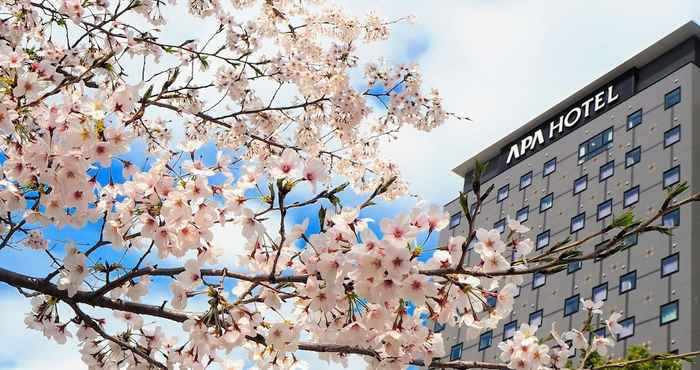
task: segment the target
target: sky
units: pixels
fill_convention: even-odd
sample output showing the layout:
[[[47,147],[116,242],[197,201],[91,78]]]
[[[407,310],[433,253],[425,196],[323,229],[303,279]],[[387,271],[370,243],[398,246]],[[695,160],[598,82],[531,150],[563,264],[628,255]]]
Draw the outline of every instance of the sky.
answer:
[[[688,21],[700,19],[700,1],[599,0],[549,1],[473,0],[450,1],[400,0],[350,0],[339,3],[359,17],[372,10],[389,19],[416,15],[415,24],[402,23],[396,26],[389,41],[376,44],[362,53],[366,58],[383,57],[393,63],[419,63],[426,85],[439,89],[448,110],[471,118],[472,122],[452,120],[430,133],[419,133],[408,129],[401,132],[397,140],[386,145],[384,151],[386,157],[396,162],[411,185],[411,191],[431,203],[444,204],[456,197],[462,180],[450,170],[496,141]],[[13,290],[0,285],[0,370],[82,369],[76,346],[60,346],[43,338],[40,333],[25,330],[23,320],[27,303]],[[394,214],[409,206],[406,201],[392,207],[384,206],[374,211],[373,218]],[[329,368],[311,353],[301,357],[310,362],[313,369]],[[221,230],[216,237],[223,240],[235,234],[235,230]],[[353,360],[350,368],[359,368],[359,361]]]

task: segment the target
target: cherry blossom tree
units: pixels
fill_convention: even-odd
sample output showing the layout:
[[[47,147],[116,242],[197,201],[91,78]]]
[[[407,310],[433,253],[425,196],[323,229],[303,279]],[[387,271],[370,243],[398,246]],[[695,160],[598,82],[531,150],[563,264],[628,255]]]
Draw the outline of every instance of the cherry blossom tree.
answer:
[[[43,276],[13,270],[0,258],[0,280],[28,298],[26,326],[61,344],[76,339],[82,359],[90,369],[208,368],[241,369],[244,364],[230,353],[240,349],[257,368],[301,368],[300,351],[316,352],[327,361],[346,363],[349,355],[361,356],[370,368],[397,369],[412,365],[449,368],[565,369],[571,352],[579,348],[582,366],[593,352],[602,357],[615,342],[603,337],[588,341],[590,317],[603,314],[599,303],[584,301],[589,320],[578,329],[560,333],[555,326],[539,340],[535,329],[524,324],[512,339],[500,344],[501,363],[441,360],[445,353],[441,334],[433,332],[427,322],[466,326],[469,337],[494,326],[511,311],[521,276],[535,272],[556,273],[571,262],[606,257],[619,251],[626,235],[668,231],[654,223],[665,213],[700,199],[700,194],[681,199],[685,184],[672,189],[655,214],[641,221],[626,213],[602,231],[575,241],[565,240],[535,256],[527,227],[511,220],[505,241],[496,231],[477,228],[477,216],[492,188],[480,189],[480,165],[475,174],[474,193],[459,196],[470,230],[432,251],[426,242],[447,224],[447,215],[438,207],[419,203],[411,212],[379,221],[364,218],[364,211],[407,194],[408,189],[395,164],[381,157],[380,144],[395,137],[404,126],[428,132],[455,115],[444,110],[438,91],[425,89],[417,66],[361,60],[362,47],[388,38],[391,25],[412,19],[385,20],[373,13],[359,19],[320,0],[188,0],[3,0],[0,4],[0,122],[2,158],[0,188],[0,253],[12,250],[34,259],[46,257]],[[233,226],[241,237],[215,244],[214,233]],[[611,236],[603,248],[584,252],[590,241],[603,233]],[[465,266],[467,247],[473,243],[482,263]],[[610,333],[619,331],[618,312],[606,320]],[[72,241],[67,230],[78,230],[89,237]],[[301,222],[290,215],[312,214]],[[144,161],[133,160],[136,151]]]

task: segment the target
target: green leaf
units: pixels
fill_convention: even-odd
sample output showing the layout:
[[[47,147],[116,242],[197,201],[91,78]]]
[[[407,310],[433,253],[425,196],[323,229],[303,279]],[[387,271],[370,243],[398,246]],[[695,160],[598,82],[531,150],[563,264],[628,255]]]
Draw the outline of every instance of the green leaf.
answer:
[[[630,211],[629,210],[615,217],[612,222],[610,226],[613,228],[625,228],[631,226],[634,222],[634,214]]]

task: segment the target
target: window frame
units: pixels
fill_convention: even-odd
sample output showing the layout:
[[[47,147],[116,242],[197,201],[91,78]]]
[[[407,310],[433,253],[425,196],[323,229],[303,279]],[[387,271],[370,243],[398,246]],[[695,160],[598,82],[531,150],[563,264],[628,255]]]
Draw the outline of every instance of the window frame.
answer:
[[[620,276],[619,280],[618,289],[618,294],[621,295],[636,290],[637,284],[637,271],[636,269],[632,271],[630,271]],[[627,279],[628,276],[632,276],[634,277],[632,286],[628,289],[623,291],[623,281]]]
[[[451,347],[450,352],[450,361],[456,361],[461,359],[462,358],[463,350],[463,342],[462,342],[455,344]],[[459,355],[458,357],[454,357],[453,354],[454,350],[459,346]]]
[[[551,192],[550,193],[540,198],[539,209],[539,213],[541,213],[545,212],[553,207],[554,198],[554,194],[555,193]],[[542,209],[542,202],[547,198],[551,198],[550,204],[548,208]]]
[[[574,180],[572,190],[573,195],[579,194],[587,190],[588,178],[588,174],[586,174]],[[580,180],[584,180],[584,184],[583,189],[582,189],[577,192],[576,190],[576,186],[577,184]]]
[[[603,220],[608,217],[611,217],[613,214],[613,199],[611,198],[602,202],[597,205],[596,213],[597,221],[599,221]],[[601,206],[606,206],[604,205],[609,205],[609,213],[606,215],[601,217]]]
[[[661,259],[660,264],[661,262],[660,271],[660,277],[663,278],[670,276],[679,272],[680,270],[680,263],[679,252],[676,252]],[[666,261],[671,260],[671,259],[675,260],[675,268],[673,271],[665,273],[664,270],[664,265]]]
[[[540,250],[547,247],[550,243],[551,239],[551,229],[547,229],[547,230],[540,232],[536,237],[535,246],[536,250]],[[544,238],[546,235],[547,241],[545,244],[540,247],[540,240]]]
[[[631,248],[632,247],[638,244],[639,238],[639,234],[637,233],[633,233],[629,234],[623,238],[623,249]],[[634,240],[631,244],[627,245],[626,244],[628,240],[628,238],[634,238]]]
[[[577,271],[581,270],[582,268],[583,261],[579,261],[581,260],[577,261],[573,261],[568,263],[567,266],[567,275],[575,273]],[[574,265],[574,263],[576,267],[574,268],[570,267],[572,266]]]
[[[528,319],[528,325],[532,326],[533,318],[539,316],[539,325],[537,326],[538,328],[542,326],[544,320],[543,309],[540,309],[530,313]]]
[[[609,178],[614,176],[615,172],[615,161],[611,160],[600,166],[598,175],[599,181],[600,182],[606,181]],[[612,171],[610,175],[604,178],[603,179],[602,173],[603,175],[603,169],[607,167],[607,166],[611,166]]]
[[[518,323],[517,319],[504,324],[503,328],[502,339],[504,341],[513,338],[514,334],[515,330],[516,332],[518,328],[517,321]],[[506,337],[507,328],[512,325],[512,327],[513,333],[508,337]]]
[[[659,312],[659,325],[662,326],[668,325],[676,321],[678,321],[680,315],[679,314],[680,309],[679,300],[677,299],[675,300],[662,305],[660,305]],[[663,322],[663,311],[665,307],[669,306],[674,304],[675,308],[675,316],[676,317],[671,320]]]
[[[626,169],[632,167],[641,162],[642,153],[641,146],[641,145],[630,150],[625,153],[625,167]],[[628,158],[632,157],[635,153],[639,154],[638,155],[638,159],[636,159],[633,163],[629,164]]]
[[[579,165],[591,159],[605,151],[610,145],[613,141],[614,131],[614,127],[609,127],[590,138],[579,145],[578,153],[578,163]],[[591,144],[597,141],[600,141],[600,146],[596,148],[591,148]],[[582,155],[582,149],[584,150]]]
[[[548,176],[556,172],[557,168],[557,157],[555,157],[547,161],[543,164],[543,170],[542,174],[543,178]],[[551,171],[552,172],[547,172],[546,170],[548,166],[551,163],[553,163],[554,167]]]
[[[680,165],[677,165],[663,172],[662,183],[663,183],[663,187],[664,189],[674,185],[680,182],[681,178],[681,170]],[[677,171],[678,176],[676,181],[667,184],[666,178],[667,180],[667,174],[669,174]]]
[[[506,226],[506,222],[505,218],[502,218],[494,223],[494,227],[493,228],[497,230],[500,228],[499,233],[502,234],[505,232]]]
[[[531,285],[531,289],[534,290],[538,289],[546,285],[546,274],[545,274],[541,272],[534,272],[533,275]],[[543,280],[543,282],[539,285],[535,286],[536,282],[538,276],[542,276]]]
[[[596,295],[596,291],[601,290],[599,289],[604,288],[605,296],[602,300],[602,302],[604,302],[608,300],[608,290],[609,286],[607,281],[605,282],[597,285],[592,288],[591,295],[591,300],[594,302],[600,302],[595,300]]]
[[[500,188],[498,189],[496,197],[496,203],[500,203],[508,199],[509,195],[509,184],[505,184]],[[501,190],[502,192],[505,188],[505,198],[504,196],[501,200]]]
[[[521,175],[519,183],[519,190],[521,191],[527,188],[532,185],[533,179],[533,171],[531,170],[526,173],[522,175]],[[525,178],[529,178],[529,182],[524,186],[523,185],[523,179]]]
[[[642,108],[638,109],[638,110],[627,115],[626,125],[627,131],[629,131],[643,123],[643,110]],[[631,121],[631,118],[638,114],[639,116],[639,122],[635,123],[632,125],[630,125]]]
[[[461,213],[463,212],[459,211],[450,216],[449,225],[449,229],[453,229],[457,227],[461,224],[461,217],[462,219]],[[455,224],[453,224],[453,220],[456,216],[457,218],[457,223]]]
[[[638,203],[640,199],[640,187],[639,185],[635,185],[634,187],[628,189],[623,192],[623,208],[627,208],[632,206]],[[627,198],[628,194],[633,194],[631,193],[636,193],[636,199],[634,202],[630,203],[627,202]]]
[[[581,212],[570,219],[570,234],[573,234],[584,229],[585,229],[586,219],[586,214],[585,212]],[[583,221],[583,222],[582,226],[578,229],[574,230],[574,220],[579,219],[577,218],[581,217]]]
[[[682,95],[681,86],[679,86],[664,94],[664,110],[667,110],[678,104],[682,101]],[[676,92],[678,95],[678,100],[676,101],[672,101],[669,105],[669,97],[675,94]]]
[[[680,210],[681,209],[677,208],[663,214],[661,222],[662,226],[671,228],[675,228],[680,226],[681,222],[680,214]],[[667,226],[666,224],[666,220],[669,219],[673,220],[673,225],[671,226]]]
[[[624,337],[621,337],[618,333],[617,340],[618,341],[623,340],[634,336],[636,332],[636,323],[635,316],[630,316],[618,322],[624,327],[623,322],[626,322],[631,320],[632,324],[632,333]]]
[[[682,137],[682,132],[681,125],[679,124],[675,126],[664,132],[664,149],[665,149],[674,145],[681,141]],[[677,131],[678,133],[677,138],[674,142],[668,143],[668,135],[672,133],[673,131]]]
[[[489,330],[484,332],[480,334],[479,338],[479,342],[478,351],[483,351],[489,348],[493,345],[493,330],[491,329]],[[482,343],[483,339],[487,336],[489,337],[488,341],[489,341],[488,345],[482,347]]]
[[[443,322],[442,324],[437,321],[434,321],[433,328],[433,332],[435,333],[439,333],[445,330],[446,326],[445,322],[444,324]]]
[[[526,205],[528,206],[523,207],[516,211],[516,217],[515,217],[518,222],[523,223],[527,222],[529,218],[529,205]],[[525,216],[524,220],[520,220],[520,215],[524,210]]]
[[[566,317],[576,314],[580,311],[580,294],[576,294],[565,299],[564,302],[564,310],[563,314],[565,318]],[[567,313],[567,307],[570,301],[572,301],[573,300],[576,304],[576,306],[575,311]]]

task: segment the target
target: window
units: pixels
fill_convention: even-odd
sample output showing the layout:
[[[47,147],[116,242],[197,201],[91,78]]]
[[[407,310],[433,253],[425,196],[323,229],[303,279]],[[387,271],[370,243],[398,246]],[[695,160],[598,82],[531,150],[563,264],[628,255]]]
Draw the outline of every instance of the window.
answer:
[[[635,204],[639,201],[639,187],[638,185],[634,187],[625,191],[623,197],[623,207],[625,208],[631,206]]]
[[[678,300],[665,304],[660,307],[660,325],[665,325],[675,321],[678,319],[678,311],[679,309]]]
[[[606,251],[609,251],[609,247],[610,247],[608,239],[605,239],[594,246],[594,262],[598,262],[605,258],[606,256]]]
[[[550,237],[550,230],[546,230],[538,234],[536,240],[536,249],[538,250],[543,248],[549,245]]]
[[[662,225],[665,227],[669,228],[678,227],[680,224],[680,209],[676,209],[669,212],[668,212],[662,216]]]
[[[570,274],[575,272],[581,269],[582,267],[582,261],[572,261],[574,262],[569,262],[567,266],[567,274]]]
[[[681,137],[681,126],[677,125],[664,133],[664,148],[666,148],[680,141]]]
[[[500,232],[498,233],[503,233],[505,231],[505,227],[506,223],[505,224],[505,219],[502,219],[494,223],[494,229],[498,230]]]
[[[450,217],[449,228],[453,228],[459,225],[461,221],[461,212],[457,212],[459,213],[454,214]]]
[[[639,146],[629,151],[625,154],[625,168],[628,168],[640,162],[641,158],[641,147]]]
[[[436,321],[434,324],[433,330],[435,333],[439,333],[443,331],[445,329],[446,325],[447,324],[442,324]]]
[[[513,337],[515,332],[517,329],[517,320],[514,320],[504,325],[503,334],[503,341],[505,341]]]
[[[549,209],[553,206],[553,193],[551,193],[541,198],[539,209],[540,207],[540,212],[543,212]]]
[[[555,172],[556,168],[557,162],[556,158],[553,158],[545,163],[543,169],[543,177],[545,177],[549,175],[554,172]]]
[[[679,182],[680,180],[680,166],[676,166],[668,170],[663,173],[663,184],[664,188],[675,184]]]
[[[529,172],[525,174],[520,177],[520,190],[522,190],[528,187],[532,184],[532,171],[529,171]]]
[[[605,180],[614,175],[614,169],[615,165],[613,160],[601,166],[599,170],[599,182],[601,182]]]
[[[597,220],[599,221],[604,219],[612,214],[612,208],[613,204],[612,199],[608,199],[602,203],[597,206]]]
[[[523,223],[527,221],[529,216],[529,206],[527,206],[522,208],[516,212],[516,220],[521,223]]]
[[[463,343],[460,343],[456,344],[451,347],[450,356],[450,361],[455,361],[461,359],[462,355],[462,351]]]
[[[574,181],[573,189],[573,193],[576,194],[580,193],[587,189],[587,175],[584,175]]]
[[[674,254],[666,257],[661,260],[661,277],[665,277],[675,273],[679,271],[679,257],[678,252]]]
[[[637,233],[633,233],[625,236],[623,240],[623,247],[626,248],[633,247],[631,246],[637,245],[638,241],[638,235]]]
[[[497,295],[495,294],[488,294],[486,298],[486,305],[487,303],[488,307],[493,308],[496,306],[497,302]]]
[[[579,311],[579,307],[580,297],[578,294],[571,297],[565,299],[564,308],[564,317],[569,316]]]
[[[533,327],[541,327],[543,322],[543,310],[541,309],[539,310],[534,312],[529,315],[529,320],[528,324]]]
[[[545,273],[537,272],[533,274],[532,289],[536,289],[546,284],[546,277]]]
[[[479,344],[479,351],[483,351],[491,346],[492,342],[493,331],[491,330],[485,332],[480,335]]]
[[[517,289],[517,291],[514,295],[513,297],[516,298],[520,296],[521,291],[521,287],[520,285],[516,285]]]
[[[618,340],[620,340],[628,338],[634,335],[635,329],[635,319],[634,317],[630,317],[619,322],[619,323],[622,327],[619,333],[618,334]]]
[[[642,109],[640,109],[630,114],[627,118],[627,130],[629,130],[637,126],[642,123]]]
[[[620,276],[619,294],[622,294],[630,291],[636,289],[636,281],[637,279],[636,274],[636,270]]]
[[[509,192],[509,184],[506,184],[498,190],[497,197],[497,203],[501,202],[506,199],[507,199]]]
[[[608,284],[607,282],[601,284],[594,287],[593,286],[592,293],[592,301],[597,302],[607,301]]]
[[[613,129],[612,127],[598,134],[587,141],[579,145],[578,159],[578,163],[580,164],[588,160],[596,155],[600,153],[605,149],[609,147],[612,142],[613,138]]]
[[[680,103],[681,99],[681,89],[682,88],[678,87],[677,88],[665,94],[664,101],[664,109],[668,109],[677,104]]]
[[[602,327],[597,329],[593,331],[592,336],[593,334],[593,338],[596,337],[600,337],[602,338],[607,337],[607,333],[606,328],[605,326]]]
[[[585,212],[572,217],[570,223],[570,233],[574,233],[581,230],[585,227]]]

